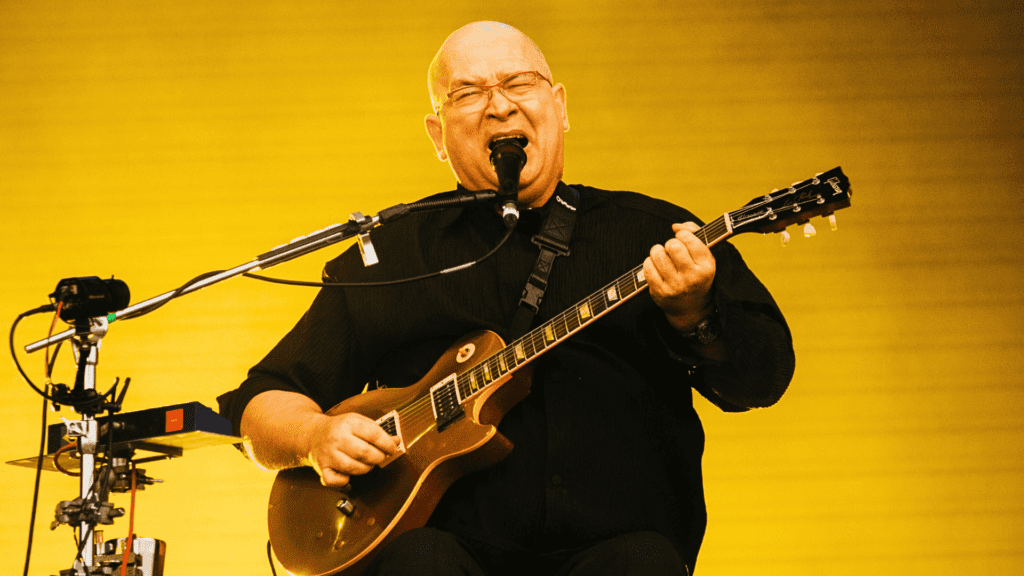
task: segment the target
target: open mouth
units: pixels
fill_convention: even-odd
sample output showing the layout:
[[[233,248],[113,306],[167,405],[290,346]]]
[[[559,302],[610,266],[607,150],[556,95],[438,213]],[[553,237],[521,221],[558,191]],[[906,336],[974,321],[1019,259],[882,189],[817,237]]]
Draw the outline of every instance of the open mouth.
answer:
[[[497,135],[489,142],[488,147],[493,151],[494,149],[499,143],[512,141],[519,145],[520,147],[525,148],[529,143],[528,139],[523,135],[519,134],[506,134],[504,135]]]

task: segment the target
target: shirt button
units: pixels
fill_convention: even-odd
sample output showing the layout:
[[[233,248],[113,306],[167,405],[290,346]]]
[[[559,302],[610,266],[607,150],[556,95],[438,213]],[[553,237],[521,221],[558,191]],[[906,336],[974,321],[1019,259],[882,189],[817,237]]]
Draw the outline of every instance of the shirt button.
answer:
[[[556,474],[551,477],[551,483],[556,486],[561,485],[562,481],[562,480],[561,476]]]

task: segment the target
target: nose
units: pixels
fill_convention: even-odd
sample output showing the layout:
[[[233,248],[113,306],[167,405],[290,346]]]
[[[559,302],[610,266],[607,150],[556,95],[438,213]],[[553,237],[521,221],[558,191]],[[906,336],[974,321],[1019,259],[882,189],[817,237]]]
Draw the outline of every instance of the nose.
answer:
[[[510,100],[501,90],[500,87],[489,89],[488,94],[487,114],[499,118],[504,118],[515,113],[517,109],[516,104]]]

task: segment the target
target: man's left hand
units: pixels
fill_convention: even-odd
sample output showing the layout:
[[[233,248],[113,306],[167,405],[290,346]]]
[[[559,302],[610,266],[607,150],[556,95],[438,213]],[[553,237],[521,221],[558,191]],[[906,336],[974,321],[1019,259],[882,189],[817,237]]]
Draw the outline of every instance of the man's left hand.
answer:
[[[650,255],[644,262],[643,268],[653,300],[665,313],[671,325],[682,332],[692,332],[699,322],[712,311],[711,289],[716,270],[716,262],[708,247],[692,233],[700,229],[696,223],[673,224],[675,236],[663,245],[656,245],[650,250]]]

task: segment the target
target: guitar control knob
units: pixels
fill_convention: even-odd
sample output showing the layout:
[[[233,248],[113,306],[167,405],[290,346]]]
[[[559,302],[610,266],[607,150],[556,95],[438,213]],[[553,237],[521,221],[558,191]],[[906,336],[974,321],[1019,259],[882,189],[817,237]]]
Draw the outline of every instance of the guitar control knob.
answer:
[[[355,506],[346,498],[341,498],[336,505],[339,512],[346,516],[351,516],[355,511]]]

